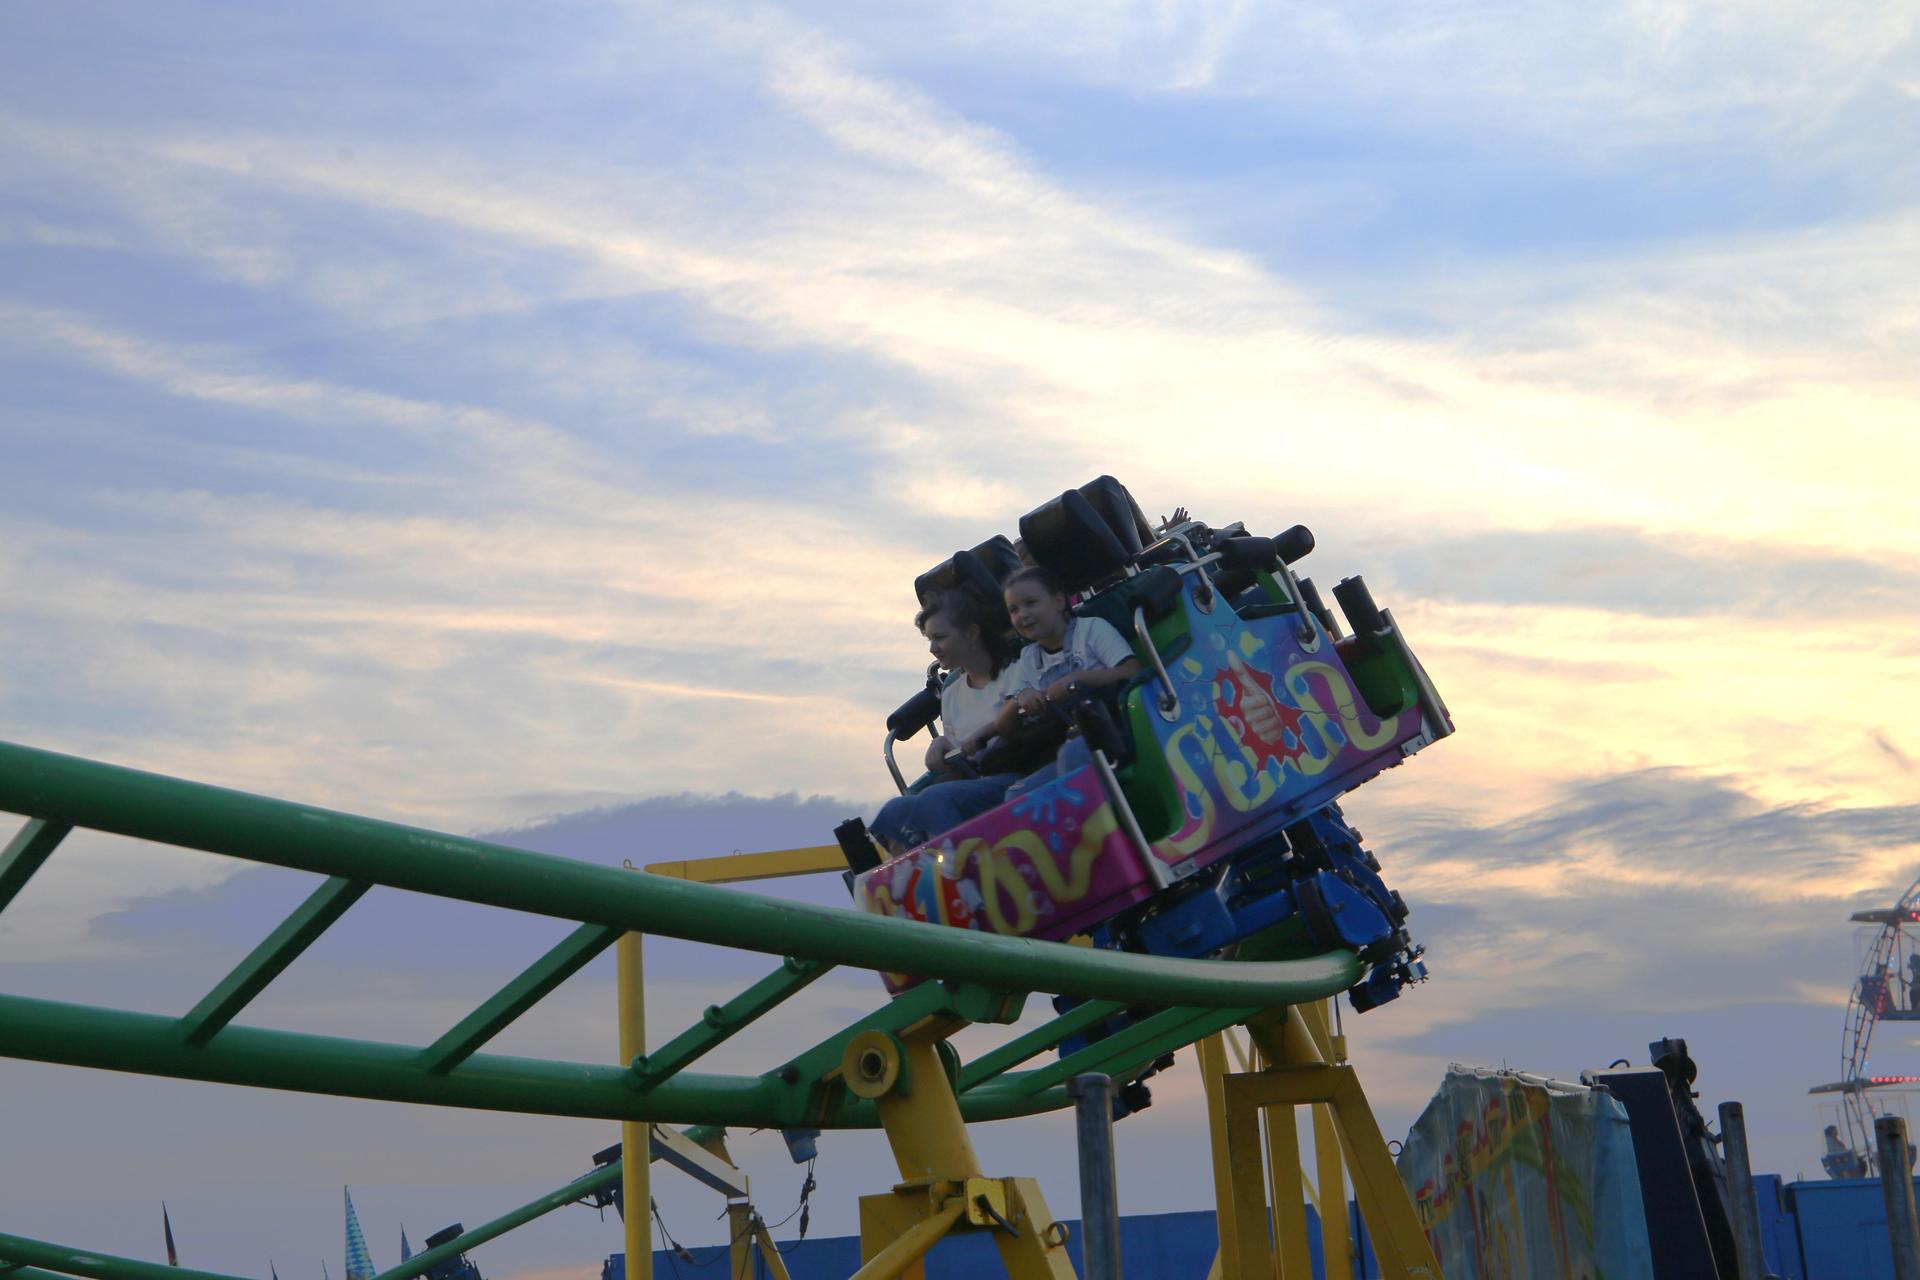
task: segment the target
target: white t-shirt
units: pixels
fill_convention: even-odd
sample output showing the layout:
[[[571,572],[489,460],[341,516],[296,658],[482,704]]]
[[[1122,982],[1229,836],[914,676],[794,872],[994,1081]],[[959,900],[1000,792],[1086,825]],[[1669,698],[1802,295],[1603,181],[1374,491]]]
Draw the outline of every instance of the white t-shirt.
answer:
[[[991,723],[1005,700],[1015,692],[1014,678],[1015,664],[1010,664],[981,688],[973,688],[964,670],[951,673],[941,691],[941,714],[946,734],[962,741]]]
[[[1010,670],[1016,674],[1012,692],[1028,689],[1041,689],[1062,678],[1082,672],[1117,666],[1134,656],[1131,646],[1111,624],[1100,617],[1070,617],[1061,649],[1056,652],[1048,652],[1037,642],[1027,644]]]

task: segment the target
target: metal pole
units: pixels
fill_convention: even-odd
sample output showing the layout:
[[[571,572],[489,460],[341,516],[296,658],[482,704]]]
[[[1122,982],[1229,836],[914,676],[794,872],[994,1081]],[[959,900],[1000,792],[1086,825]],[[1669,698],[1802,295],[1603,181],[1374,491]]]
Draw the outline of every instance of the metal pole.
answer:
[[[1082,1211],[1083,1273],[1087,1280],[1120,1280],[1121,1274],[1115,1156],[1112,1135],[1113,1079],[1099,1072],[1075,1076],[1068,1085],[1068,1094],[1075,1099]]]
[[[1760,1235],[1743,1106],[1739,1101],[1721,1102],[1718,1109],[1738,1267],[1741,1280],[1766,1280],[1764,1252]]]
[[[1913,1177],[1904,1120],[1897,1116],[1882,1116],[1874,1123],[1884,1201],[1887,1213],[1894,1280],[1920,1280],[1920,1224],[1917,1219]]]

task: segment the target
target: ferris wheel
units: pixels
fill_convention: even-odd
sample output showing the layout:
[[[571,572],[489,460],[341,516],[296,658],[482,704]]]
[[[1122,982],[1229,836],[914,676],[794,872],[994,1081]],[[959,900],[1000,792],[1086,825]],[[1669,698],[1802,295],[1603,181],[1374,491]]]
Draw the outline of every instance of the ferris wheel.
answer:
[[[1850,990],[1841,1043],[1842,1079],[1813,1089],[1809,1093],[1839,1095],[1839,1121],[1826,1126],[1822,1162],[1829,1175],[1838,1178],[1873,1176],[1878,1161],[1873,1121],[1887,1110],[1885,1102],[1876,1102],[1876,1093],[1920,1085],[1920,1075],[1873,1074],[1869,1056],[1874,1032],[1880,1021],[1920,1022],[1920,879],[1913,881],[1892,907],[1854,912],[1851,921],[1879,928],[1865,939],[1860,974]]]

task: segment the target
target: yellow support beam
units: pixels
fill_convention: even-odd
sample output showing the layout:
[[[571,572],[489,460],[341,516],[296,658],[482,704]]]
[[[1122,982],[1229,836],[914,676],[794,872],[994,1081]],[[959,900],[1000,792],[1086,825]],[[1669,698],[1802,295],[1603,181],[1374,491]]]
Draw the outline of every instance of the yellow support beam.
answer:
[[[1272,1239],[1277,1251],[1280,1280],[1314,1280],[1306,1221],[1301,1158],[1295,1110],[1289,1106],[1261,1107],[1260,1118],[1266,1133],[1267,1166],[1271,1182],[1271,1217]]]
[[[1327,1276],[1345,1276],[1351,1274],[1354,1247],[1348,1205],[1344,1155],[1331,1107],[1325,1103],[1314,1103],[1311,1108],[1315,1153],[1317,1198],[1316,1207],[1321,1215],[1323,1259]],[[1345,1036],[1335,1036],[1331,1030],[1337,1012],[1334,999],[1303,1006],[1308,1028],[1326,1061],[1338,1064],[1346,1061]]]
[[[838,844],[832,845],[753,853],[737,853],[697,859],[666,861],[649,864],[643,869],[653,874],[708,884],[733,883],[848,870],[845,857]]]
[[[1439,1280],[1438,1265],[1351,1065],[1307,1062],[1256,1073],[1228,1076],[1223,1082],[1230,1128],[1261,1106],[1292,1106],[1323,1101],[1329,1105],[1348,1167],[1384,1273],[1393,1280]]]
[[[1224,1034],[1215,1034],[1197,1042],[1194,1046],[1201,1076],[1208,1117],[1218,1236],[1221,1243],[1207,1280],[1238,1280],[1238,1275],[1226,1272],[1227,1241],[1236,1237],[1235,1210],[1232,1167],[1228,1157],[1228,1130],[1223,1083],[1227,1070]]]
[[[957,1196],[896,1234],[881,1248],[871,1252],[867,1202],[892,1197],[862,1197],[862,1252],[865,1262],[851,1280],[920,1280],[924,1275],[923,1255],[952,1229],[965,1212],[966,1202]],[[877,1223],[878,1230],[886,1230],[885,1226]]]
[[[736,1280],[754,1280],[753,1257],[755,1244],[753,1233],[754,1212],[751,1204],[745,1201],[730,1201],[725,1205],[729,1245],[729,1274]]]
[[[858,1036],[849,1048],[848,1060],[880,1061],[865,1072],[867,1079],[876,1083],[885,1077],[887,1087],[875,1101],[903,1182],[956,1181],[983,1176],[939,1053],[940,1039],[916,1030],[902,1042],[880,1033],[866,1046]]]
[[[942,1050],[944,1038],[959,1026],[945,1020],[924,1022],[899,1038],[877,1030],[861,1034],[848,1043],[839,1075],[856,1096],[874,1100],[902,1180],[889,1194],[861,1197],[862,1276],[897,1275],[917,1280],[925,1274],[920,1259],[947,1230],[989,1231],[1011,1280],[1075,1280],[1065,1246],[1065,1232],[1052,1218],[1036,1183],[1024,1178],[990,1179],[983,1175],[960,1111]]]
[[[1258,1065],[1253,1056],[1258,1050],[1243,1044],[1233,1028],[1229,1027],[1221,1031],[1222,1039],[1237,1069],[1244,1072],[1255,1069]]]
[[[781,1252],[770,1236],[763,1219],[756,1212],[753,1216],[753,1238],[760,1251],[771,1280],[791,1280]]]
[[[627,933],[616,942],[616,952],[619,1048],[623,1067],[645,1053],[643,934]],[[626,1265],[628,1280],[652,1280],[650,1159],[630,1158],[623,1160],[622,1185]],[[622,1151],[633,1154],[651,1151],[651,1123],[642,1121],[628,1121],[621,1123]]]
[[[1220,1233],[1223,1280],[1265,1280],[1274,1273],[1267,1201],[1264,1152],[1262,1148],[1259,1103],[1231,1085],[1234,1080],[1248,1078],[1243,1075],[1223,1076],[1223,1116],[1226,1141],[1227,1203],[1231,1205],[1231,1223],[1223,1223]]]
[[[1346,1277],[1352,1274],[1353,1241],[1351,1235],[1343,1154],[1330,1107],[1322,1102],[1311,1106],[1316,1163],[1317,1209],[1321,1217],[1323,1258],[1328,1277]]]

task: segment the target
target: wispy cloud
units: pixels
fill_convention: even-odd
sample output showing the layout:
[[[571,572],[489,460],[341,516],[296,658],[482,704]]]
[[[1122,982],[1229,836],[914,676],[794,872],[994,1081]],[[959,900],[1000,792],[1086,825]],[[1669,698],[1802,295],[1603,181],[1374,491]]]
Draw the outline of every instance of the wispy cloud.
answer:
[[[1090,474],[1117,472],[1150,508],[1317,528],[1316,578],[1368,574],[1448,695],[1461,729],[1352,801],[1435,955],[1435,983],[1353,1028],[1389,1117],[1411,1115],[1444,1054],[1490,1043],[1520,1064],[1570,1069],[1632,1048],[1653,1016],[1701,1027],[1722,1059],[1740,1058],[1743,1010],[1803,1049],[1846,976],[1844,909],[1906,882],[1914,820],[1904,725],[1920,712],[1907,619],[1920,545],[1909,480],[1920,460],[1910,287],[1920,260],[1906,121],[1916,53],[1912,7],[1642,5],[1607,14],[1474,7],[1390,14],[1226,4],[1057,8],[614,10],[443,23],[406,14],[148,15],[85,30],[27,13],[1,56],[0,142],[12,181],[0,203],[0,437],[11,497],[0,527],[0,713],[25,740],[310,801],[469,831],[602,804],[612,809],[516,834],[585,856],[624,856],[666,831],[677,855],[810,842],[884,789],[876,730],[925,662],[910,624],[912,575]],[[1,926],[0,956],[52,957],[75,984],[92,962],[170,946],[169,989],[142,997],[173,1012],[252,943],[249,926],[299,887],[222,881],[227,864],[100,848],[44,873]],[[348,1028],[447,1017],[493,958],[458,949],[499,935],[450,917],[428,932],[472,964],[402,954],[360,993],[293,984],[272,1014]],[[605,1134],[551,1139],[502,1121],[454,1163],[535,1165],[553,1181],[446,1206],[446,1220],[555,1186]],[[1194,1158],[1190,1083],[1133,1124],[1156,1176]],[[303,1110],[332,1187],[394,1131]],[[533,1038],[600,1044],[606,994],[587,981]],[[663,956],[661,1009],[697,1017],[708,961]],[[406,929],[419,904],[367,902],[365,943]],[[217,944],[142,932],[178,906]],[[692,790],[724,798],[622,810],[617,801]],[[737,790],[849,797],[782,807]],[[825,1020],[860,1003],[841,991],[805,1008]],[[561,1255],[530,1249],[499,1264],[534,1271]]]
[[[1739,544],[1695,536],[1662,537],[1627,528],[1596,527],[1533,531],[1508,530],[1420,539],[1387,551],[1385,576],[1424,598],[1463,602],[1588,608],[1607,613],[1658,616],[1836,619],[1903,617],[1920,611],[1920,561],[1819,551],[1793,545]]]
[[[1903,773],[1912,773],[1914,766],[1913,761],[1907,754],[1894,744],[1884,731],[1876,729],[1869,732],[1869,737],[1875,747]]]

